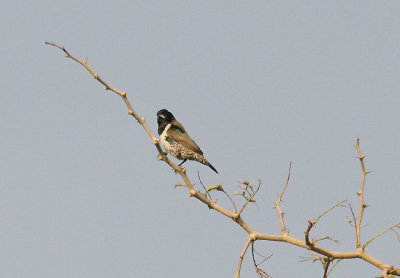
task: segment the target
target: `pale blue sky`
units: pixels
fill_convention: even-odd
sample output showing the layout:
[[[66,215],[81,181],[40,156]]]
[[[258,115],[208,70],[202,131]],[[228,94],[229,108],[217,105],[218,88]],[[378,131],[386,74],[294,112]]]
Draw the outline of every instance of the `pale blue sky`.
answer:
[[[262,188],[256,199],[260,209],[249,206],[242,217],[259,232],[280,233],[279,222],[272,205],[285,182],[289,160],[293,161],[292,178],[282,205],[291,234],[302,238],[307,222],[341,200],[348,199],[357,211],[359,207],[357,195],[361,175],[354,145],[357,137],[361,138],[361,149],[367,155],[366,168],[374,172],[367,177],[365,193],[366,208],[362,240],[366,240],[399,220],[400,95],[400,3],[396,1],[117,1],[40,1],[5,1],[0,12],[1,49],[0,140],[0,239],[0,277],[234,277],[239,256],[248,235],[235,224],[193,199],[189,199],[186,190],[173,186],[181,180],[166,165],[156,160],[156,150],[140,126],[129,116],[121,98],[107,91],[79,65],[68,59],[57,49],[43,45],[45,40],[64,45],[74,56],[88,61],[98,74],[119,90],[125,90],[136,112],[146,118],[151,129],[156,133],[156,112],[163,107],[169,109],[185,127],[220,173],[216,174],[207,167],[195,162],[186,162],[190,179],[198,185],[197,169],[206,185],[222,184],[227,191],[234,192],[239,180],[262,181]],[[323,277],[319,263],[299,263],[300,257],[310,255],[305,250],[282,243],[256,243],[257,251],[273,257],[262,266],[273,277]],[[322,219],[313,232],[312,237],[330,236],[340,241],[339,245],[329,242],[320,243],[324,247],[344,251],[354,250],[354,230],[345,222],[350,210],[340,207]],[[400,244],[394,233],[389,232],[368,247],[367,251],[387,263],[399,265]],[[345,261],[340,263],[330,277],[377,277],[381,271],[362,261]],[[244,259],[242,277],[256,277],[249,254]],[[223,196],[216,195],[222,205],[232,209]]]

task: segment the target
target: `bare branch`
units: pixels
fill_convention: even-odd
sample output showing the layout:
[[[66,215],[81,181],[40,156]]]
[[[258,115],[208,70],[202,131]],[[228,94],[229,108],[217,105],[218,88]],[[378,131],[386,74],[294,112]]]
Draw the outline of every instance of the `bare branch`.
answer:
[[[341,205],[343,203],[348,201],[346,200],[344,200],[334,205],[324,212],[314,221],[314,226],[319,220],[320,219],[329,212],[335,208]]]
[[[243,259],[246,252],[248,248],[248,247],[253,240],[250,236],[245,244],[245,245],[239,258],[239,260],[236,274],[235,278],[240,278],[240,273]]]
[[[259,264],[260,265],[271,257],[273,255],[271,255],[267,257],[260,254],[254,249],[254,240],[252,243],[252,256],[254,267],[256,271],[257,274],[262,278],[270,278],[272,277],[263,270],[259,268]],[[255,253],[260,256],[264,258],[260,263],[257,263],[254,255]]]
[[[356,248],[360,248],[360,231],[364,210],[367,206],[367,205],[364,201],[363,195],[365,182],[365,178],[366,176],[369,172],[365,170],[364,161],[365,155],[362,154],[360,149],[359,142],[359,138],[357,138],[357,142],[355,147],[356,147],[358,155],[360,162],[362,173],[361,183],[360,188],[357,194],[359,196],[360,202],[360,207],[359,216],[358,214],[357,222],[355,222],[356,232]]]
[[[235,212],[236,214],[237,212],[237,208],[234,201],[233,200],[229,194],[223,189],[222,192],[228,197],[234,208]]]
[[[396,227],[400,228],[400,222],[397,223],[391,226],[379,233],[373,237],[363,245],[362,249],[365,249],[369,244],[380,236],[387,232],[387,231],[391,230],[395,227]]]
[[[324,273],[323,278],[327,278],[328,276],[328,272],[329,266],[332,260],[329,258],[328,258],[323,261],[325,261],[324,268]]]
[[[317,219],[313,221],[309,220],[308,221],[308,226],[305,232],[304,231],[305,237],[305,241],[307,244],[308,245],[312,245],[317,241],[310,241],[309,238],[309,234],[312,228],[313,227],[314,227],[319,220],[320,219],[329,212],[338,206],[347,201],[348,200],[344,200],[334,205],[317,217]],[[328,237],[327,237],[323,239],[330,238]],[[320,238],[319,240],[321,240]]]
[[[210,200],[212,200],[212,198],[210,194],[203,184],[201,179],[200,176],[199,171],[197,171],[199,181],[205,191],[205,192],[209,197]]]
[[[167,158],[162,150],[161,146],[159,144],[159,139],[156,139],[152,132],[150,130],[146,123],[144,118],[139,117],[134,111],[127,97],[127,93],[116,89],[112,87],[102,79],[99,76],[87,63],[87,61],[81,61],[71,55],[65,48],[58,45],[54,43],[49,42],[45,42],[45,44],[53,46],[62,50],[67,56],[67,58],[70,58],[75,61],[82,65],[93,77],[106,87],[106,89],[111,91],[117,94],[122,98],[128,109],[128,114],[133,116],[145,130],[151,139],[153,143],[156,147],[162,160],[168,163],[172,168],[176,170],[180,170],[180,168],[174,164]]]
[[[350,203],[347,205],[349,205],[350,211],[351,211],[354,223],[354,225],[351,224],[350,221],[348,221],[349,225],[350,225],[355,228],[356,228],[356,220],[354,212]]]
[[[218,184],[219,185],[210,186],[210,187],[206,189],[207,194],[208,193],[213,190],[215,190],[223,192],[225,194],[232,204],[234,208],[236,216],[237,214],[237,208],[233,200],[229,194],[223,189],[222,185]]]
[[[280,195],[277,196],[277,200],[275,205],[274,206],[275,209],[277,210],[279,219],[280,221],[281,233],[283,234],[287,234],[288,232],[285,226],[284,219],[283,220],[284,214],[280,207],[280,203],[282,200],[283,195],[286,190],[287,187],[289,182],[291,173],[292,161],[290,161],[287,179],[284,187]]]
[[[327,236],[322,238],[321,238],[314,240],[313,239],[313,244],[314,244],[319,241],[328,240],[332,241],[337,244],[339,244],[339,241],[331,238],[332,237]]]
[[[334,264],[328,272],[327,275],[327,278],[336,266],[342,259],[338,259]]]

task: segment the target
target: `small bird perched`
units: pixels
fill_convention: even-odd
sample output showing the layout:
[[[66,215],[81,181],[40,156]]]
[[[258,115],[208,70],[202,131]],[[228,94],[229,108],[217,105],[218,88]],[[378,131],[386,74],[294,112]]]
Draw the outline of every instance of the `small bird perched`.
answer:
[[[180,166],[189,159],[190,160],[194,160],[199,162],[210,167],[213,171],[218,172],[206,159],[203,155],[202,151],[197,145],[189,136],[182,125],[175,119],[172,113],[165,109],[163,109],[157,112],[158,132],[161,142],[165,149],[167,153],[179,159],[184,161],[178,165]]]

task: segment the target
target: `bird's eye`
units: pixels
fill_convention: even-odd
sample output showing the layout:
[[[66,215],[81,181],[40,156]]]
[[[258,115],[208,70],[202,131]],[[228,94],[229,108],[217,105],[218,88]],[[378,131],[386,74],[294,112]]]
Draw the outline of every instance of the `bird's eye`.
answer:
[[[160,118],[164,118],[165,120],[165,116],[161,114],[162,115],[159,115]]]

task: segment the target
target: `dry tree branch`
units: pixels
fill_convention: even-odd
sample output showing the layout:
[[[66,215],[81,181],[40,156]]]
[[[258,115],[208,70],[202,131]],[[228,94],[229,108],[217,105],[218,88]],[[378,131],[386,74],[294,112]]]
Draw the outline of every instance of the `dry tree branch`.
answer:
[[[232,204],[234,208],[235,212],[236,214],[237,212],[237,208],[235,204],[235,203],[230,195],[223,189],[222,190],[222,191],[228,198]]]
[[[106,90],[110,90],[118,95],[122,98],[126,105],[128,109],[128,114],[133,116],[145,130],[153,142],[157,149],[161,158],[167,162],[170,166],[176,170],[179,170],[178,166],[175,165],[166,157],[159,144],[159,139],[156,139],[152,132],[150,130],[146,123],[144,118],[139,117],[134,111],[127,97],[127,93],[116,89],[111,86],[100,77],[87,63],[87,58],[85,61],[81,61],[71,55],[65,48],[58,45],[54,43],[45,41],[45,44],[53,46],[60,49],[67,55],[66,57],[71,59],[77,62],[83,66],[95,79],[105,86]]]
[[[348,224],[354,228],[355,228],[356,222],[355,213],[354,215],[354,210],[353,210],[351,205],[349,202],[348,206],[349,204],[349,208],[351,212],[353,218],[354,224],[355,225],[351,224],[351,222],[352,221],[348,220]]]
[[[242,252],[238,267],[239,272],[242,263],[243,257],[250,243],[256,240],[279,241],[304,248],[333,259],[350,259],[359,258],[385,271],[386,275],[390,274],[400,276],[400,268],[396,268],[383,262],[372,256],[360,248],[359,237],[359,233],[363,212],[366,205],[363,199],[363,192],[366,172],[364,168],[363,157],[359,148],[359,140],[357,140],[357,149],[362,168],[362,176],[361,187],[359,192],[361,207],[360,213],[356,223],[357,247],[355,251],[341,252],[325,249],[315,244],[311,245],[300,239],[290,236],[286,231],[284,224],[280,224],[283,232],[279,235],[255,232],[242,218],[240,214],[244,208],[238,213],[232,212],[222,207],[199,192],[195,190],[186,173],[186,169],[176,165],[166,157],[159,143],[159,139],[155,137],[146,124],[145,119],[140,117],[136,114],[127,98],[126,92],[120,91],[112,87],[102,79],[94,71],[87,63],[87,60],[81,61],[72,56],[65,48],[50,42],[45,42],[45,44],[55,47],[63,51],[69,58],[82,65],[98,81],[105,86],[107,90],[111,90],[122,98],[128,109],[128,113],[133,116],[144,129],[157,149],[159,159],[165,162],[181,176],[189,192],[189,196],[197,199],[212,209],[231,219],[238,224],[241,228],[247,232],[249,237]],[[276,208],[278,207],[286,187],[286,185],[279,198]],[[281,219],[283,223],[283,213]],[[289,181],[290,172],[287,181]]]
[[[362,172],[362,175],[360,189],[357,193],[359,197],[360,201],[360,209],[359,214],[357,218],[357,222],[355,222],[356,236],[356,248],[360,248],[360,231],[364,210],[367,206],[367,205],[364,201],[363,195],[366,175],[371,172],[365,170],[364,161],[365,155],[362,154],[360,149],[359,142],[359,138],[357,138],[356,149],[357,149],[358,157],[359,158]]]
[[[391,226],[379,233],[373,237],[363,245],[362,249],[364,250],[369,244],[377,238],[382,235],[388,231],[394,229],[392,228],[396,227],[400,228],[400,222],[397,223]]]
[[[222,192],[230,201],[233,206],[234,209],[236,214],[237,214],[237,208],[235,203],[231,197],[224,189],[222,186],[223,185],[218,184],[218,185],[211,186],[205,190],[210,197],[211,200],[211,195],[209,193],[210,191],[215,190]]]
[[[335,208],[341,205],[343,203],[348,201],[346,200],[344,200],[334,205],[324,212],[314,221],[314,225],[318,222],[320,218],[321,218],[329,212]]]
[[[333,209],[345,202],[348,200],[344,200],[334,205],[324,212],[319,216],[318,216],[316,220],[313,221],[309,220],[308,221],[309,224],[306,231],[305,232],[305,240],[307,244],[311,245],[315,243],[315,240],[314,242],[310,242],[309,237],[309,233],[312,227],[314,227],[319,220],[320,219],[329,212]],[[328,238],[327,236],[326,238]]]
[[[291,173],[292,161],[290,161],[289,165],[288,174],[287,178],[286,183],[280,195],[277,196],[277,200],[275,205],[274,206],[275,209],[277,210],[280,223],[281,231],[282,234],[288,234],[288,232],[285,226],[284,219],[283,220],[284,214],[280,207],[280,203],[282,199],[284,192],[285,192],[289,182]]]
[[[245,244],[245,245],[239,258],[239,260],[236,274],[235,278],[240,278],[240,273],[243,259],[246,252],[251,242],[253,242],[254,238],[253,240],[250,236]]]
[[[212,198],[210,194],[203,184],[200,176],[199,171],[197,171],[199,181],[201,185],[205,191],[205,195],[206,193],[209,197],[211,201],[212,199]]]
[[[266,257],[258,253],[254,248],[254,240],[252,243],[252,247],[251,252],[252,250],[252,257],[254,266],[256,273],[260,276],[258,277],[265,278],[271,278],[271,276],[263,270],[259,268],[260,263],[261,264],[270,258],[273,255]],[[255,253],[258,255],[263,257],[265,259],[258,263],[257,264],[255,257]]]
[[[332,261],[332,259],[328,258],[326,260],[325,258],[324,273],[323,278],[327,278],[328,276],[328,271],[330,264]]]
[[[327,278],[336,266],[342,259],[338,259],[333,265],[329,271],[328,272],[326,276]]]
[[[319,241],[328,240],[334,241],[333,242],[338,244],[338,240],[334,240],[334,239],[328,236],[324,236],[326,237],[319,238],[315,240],[312,241],[313,245],[314,244]]]

